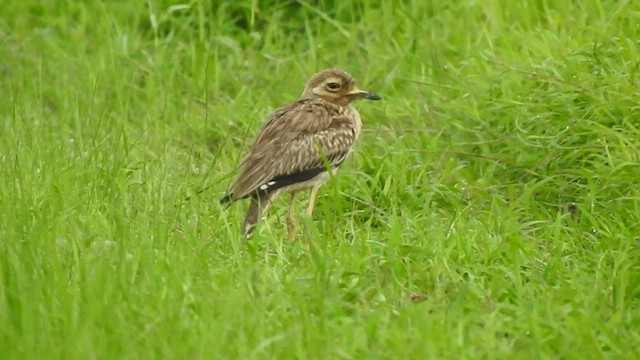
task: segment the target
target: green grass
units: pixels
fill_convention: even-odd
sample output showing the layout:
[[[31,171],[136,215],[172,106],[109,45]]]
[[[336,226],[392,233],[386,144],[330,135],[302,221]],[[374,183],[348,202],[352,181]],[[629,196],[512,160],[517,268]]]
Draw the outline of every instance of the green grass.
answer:
[[[636,1],[382,1],[213,1],[3,1],[0,20],[0,354],[6,359],[320,359],[635,358],[640,356],[640,186],[640,3]],[[226,208],[218,203],[257,128],[271,110],[298,97],[309,74],[334,65],[353,73],[362,87],[383,95],[384,101],[358,104],[366,127],[354,156],[320,193],[314,218],[299,217],[309,227],[293,242],[286,237],[284,201],[277,204],[249,243],[241,238],[239,229],[246,203]]]

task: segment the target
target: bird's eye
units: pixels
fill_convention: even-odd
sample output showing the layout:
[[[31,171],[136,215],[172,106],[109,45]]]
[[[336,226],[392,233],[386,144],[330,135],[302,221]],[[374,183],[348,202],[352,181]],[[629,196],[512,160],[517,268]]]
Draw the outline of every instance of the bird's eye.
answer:
[[[341,88],[341,87],[340,83],[335,82],[331,82],[326,85],[327,89],[331,91],[335,91]]]

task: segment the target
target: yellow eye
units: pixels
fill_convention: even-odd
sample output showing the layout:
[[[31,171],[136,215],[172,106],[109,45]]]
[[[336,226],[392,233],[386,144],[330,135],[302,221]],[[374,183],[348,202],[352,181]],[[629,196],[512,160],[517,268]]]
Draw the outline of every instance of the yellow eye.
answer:
[[[341,88],[341,84],[336,82],[329,82],[328,84],[327,82],[326,88],[330,91],[336,91],[340,89]]]

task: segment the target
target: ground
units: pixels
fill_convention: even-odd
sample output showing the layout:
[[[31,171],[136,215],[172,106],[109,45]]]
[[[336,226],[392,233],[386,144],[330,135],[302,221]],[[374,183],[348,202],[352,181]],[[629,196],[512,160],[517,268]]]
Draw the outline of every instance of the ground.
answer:
[[[640,356],[640,94],[640,4],[635,1],[360,1],[224,1],[4,1],[0,15],[0,351],[5,359],[213,359],[319,359],[634,358]],[[261,121],[275,108],[300,96],[307,77],[321,69],[335,66],[353,73],[360,87],[380,94],[384,101],[358,103],[365,127],[355,154],[320,192],[313,220],[304,215],[304,196],[298,205],[302,227],[296,240],[287,239],[285,201],[277,203],[250,242],[241,238],[240,227],[246,203],[224,207],[218,204]]]

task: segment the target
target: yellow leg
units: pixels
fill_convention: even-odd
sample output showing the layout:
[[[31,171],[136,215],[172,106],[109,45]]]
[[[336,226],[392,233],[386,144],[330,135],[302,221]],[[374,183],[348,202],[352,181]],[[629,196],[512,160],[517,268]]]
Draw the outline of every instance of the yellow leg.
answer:
[[[289,207],[289,210],[287,218],[287,223],[289,238],[292,239],[295,237],[296,228],[295,213],[295,197],[296,193],[292,191],[291,195]]]
[[[319,186],[314,186],[311,190],[308,206],[306,212],[309,217],[311,217],[313,213],[313,211],[315,200]]]

